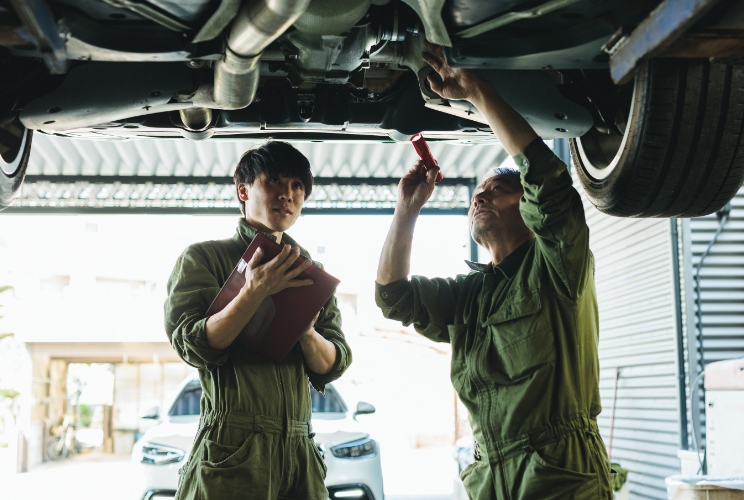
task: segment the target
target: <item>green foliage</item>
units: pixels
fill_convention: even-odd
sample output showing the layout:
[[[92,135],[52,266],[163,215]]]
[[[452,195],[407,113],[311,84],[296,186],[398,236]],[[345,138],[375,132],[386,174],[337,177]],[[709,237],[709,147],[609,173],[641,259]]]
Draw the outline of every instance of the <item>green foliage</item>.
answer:
[[[0,389],[0,397],[5,398],[12,399],[16,397],[20,394],[19,392],[12,389]]]
[[[92,420],[94,410],[88,405],[82,404],[79,407],[79,412],[80,418],[79,422],[81,426],[87,428],[91,426]]]

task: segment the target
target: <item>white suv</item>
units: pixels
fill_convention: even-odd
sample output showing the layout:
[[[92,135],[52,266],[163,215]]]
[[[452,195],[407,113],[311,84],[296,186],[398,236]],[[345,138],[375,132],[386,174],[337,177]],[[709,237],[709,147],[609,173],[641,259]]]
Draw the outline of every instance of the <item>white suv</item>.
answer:
[[[334,386],[329,384],[326,388],[326,398],[312,390],[312,426],[315,433],[315,442],[324,458],[327,466],[326,485],[331,499],[384,500],[379,445],[361,427],[354,417],[360,414],[374,413],[375,409],[370,403],[358,402],[355,412],[350,411]],[[147,431],[134,445],[132,459],[140,465],[142,473],[142,500],[173,497],[177,488],[178,470],[189,456],[197,432],[202,391],[198,377],[194,375],[183,382],[167,414],[160,416],[157,408],[150,409],[142,418],[158,419],[159,424]]]

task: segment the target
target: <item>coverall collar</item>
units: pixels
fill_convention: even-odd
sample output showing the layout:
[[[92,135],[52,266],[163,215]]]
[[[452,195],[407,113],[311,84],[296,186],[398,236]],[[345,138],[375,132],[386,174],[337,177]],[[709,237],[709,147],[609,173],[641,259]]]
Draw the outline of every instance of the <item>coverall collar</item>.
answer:
[[[514,276],[521,265],[527,252],[533,245],[535,240],[532,239],[519,247],[498,264],[494,266],[493,263],[483,264],[466,260],[466,263],[472,270],[483,273],[495,272],[495,270],[499,270],[507,279],[511,279]]]
[[[247,247],[258,233],[262,234],[275,242],[277,238],[271,234],[260,230],[248,224],[244,218],[240,218],[233,240],[240,245]],[[282,243],[287,244],[293,247],[298,247],[300,250],[300,255],[306,258],[311,259],[309,252],[301,246],[286,233],[283,233]]]

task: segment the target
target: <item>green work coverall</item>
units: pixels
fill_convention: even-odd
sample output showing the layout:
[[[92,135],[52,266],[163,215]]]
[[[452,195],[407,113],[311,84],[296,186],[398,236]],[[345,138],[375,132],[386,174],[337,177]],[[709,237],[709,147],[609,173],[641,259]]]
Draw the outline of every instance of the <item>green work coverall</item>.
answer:
[[[419,276],[377,286],[376,301],[386,317],[414,325],[417,331],[434,341],[452,344],[451,380],[470,417],[476,443],[476,460],[460,475],[470,498],[480,500],[611,499],[609,462],[595,419],[601,410],[598,383],[598,315],[594,282],[594,265],[582,204],[565,166],[540,139],[515,158],[521,172],[524,194],[520,203],[522,218],[537,237],[521,246],[496,266],[468,263],[474,272],[451,279],[429,279]]]
[[[326,384],[340,377],[352,361],[351,352],[342,332],[340,314],[334,294],[325,305],[315,325],[316,331],[336,346],[336,363],[328,374],[321,375],[311,372],[306,366],[299,342],[279,365],[236,342],[225,350],[210,349],[207,341],[205,312],[258,231],[241,219],[234,237],[227,240],[205,242],[192,245],[179,257],[168,283],[168,297],[165,303],[165,326],[172,346],[183,360],[198,369],[203,392],[199,428],[189,460],[179,471],[179,485],[176,499],[193,499],[297,499],[324,500],[329,496],[323,482],[327,469],[312,438],[310,384],[322,393]],[[284,233],[281,243],[299,246]],[[302,256],[309,258],[309,253],[300,247]]]

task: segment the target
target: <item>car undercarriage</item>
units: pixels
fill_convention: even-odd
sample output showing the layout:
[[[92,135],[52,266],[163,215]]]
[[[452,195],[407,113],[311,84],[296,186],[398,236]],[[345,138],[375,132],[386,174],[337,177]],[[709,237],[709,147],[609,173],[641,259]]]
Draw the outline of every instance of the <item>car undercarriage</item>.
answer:
[[[473,68],[494,84],[504,99],[523,115],[543,139],[570,139],[579,177],[592,202],[602,211],[621,216],[690,216],[713,212],[733,196],[744,178],[744,170],[738,166],[739,148],[721,154],[721,144],[741,135],[738,102],[744,98],[739,61],[668,49],[642,62],[627,81],[614,82],[610,60],[634,39],[628,36],[669,3],[643,0],[433,0],[104,0],[0,0],[0,165],[4,174],[0,205],[6,207],[22,179],[33,132],[62,136],[107,139],[149,138],[226,139],[273,137],[291,140],[349,140],[400,141],[420,132],[429,140],[492,142],[496,140],[484,118],[467,102],[441,99],[427,84],[431,69],[421,56],[425,40],[442,46],[450,66]],[[744,22],[741,2],[710,1],[685,22],[698,30],[741,33]],[[679,126],[663,128],[665,151],[647,165],[650,150],[660,146],[648,126],[666,116]],[[674,156],[680,139],[701,144],[682,161]],[[654,99],[672,100],[672,108],[660,109]],[[640,185],[651,175],[653,185],[639,194]],[[673,171],[681,164],[683,183]]]

